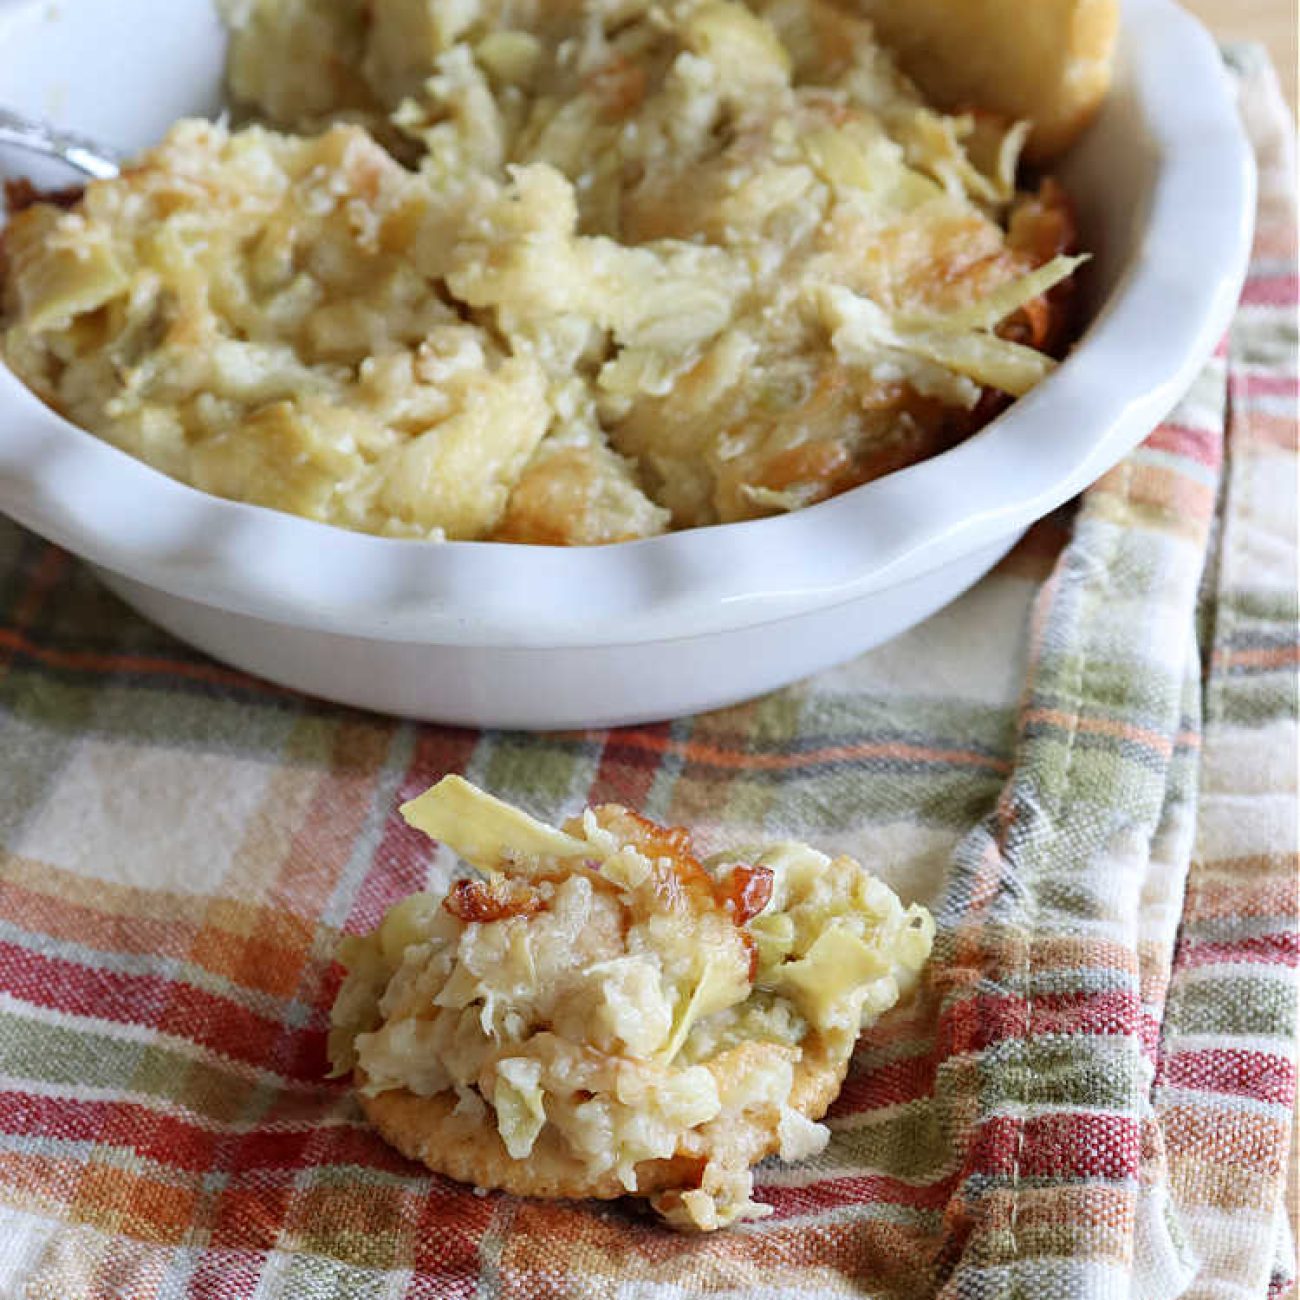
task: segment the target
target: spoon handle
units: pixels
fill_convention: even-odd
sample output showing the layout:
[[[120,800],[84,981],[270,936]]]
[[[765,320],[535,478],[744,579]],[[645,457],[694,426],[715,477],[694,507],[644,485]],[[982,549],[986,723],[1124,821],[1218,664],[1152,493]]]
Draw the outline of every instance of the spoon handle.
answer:
[[[11,110],[0,107],[0,144],[11,145],[60,160],[93,179],[109,179],[119,174],[120,165],[112,150],[77,135],[59,130],[46,123],[27,118]]]

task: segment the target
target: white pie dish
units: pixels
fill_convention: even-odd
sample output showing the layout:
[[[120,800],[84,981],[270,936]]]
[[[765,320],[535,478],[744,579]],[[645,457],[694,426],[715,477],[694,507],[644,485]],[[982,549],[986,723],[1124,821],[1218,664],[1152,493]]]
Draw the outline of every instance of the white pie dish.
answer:
[[[663,719],[754,696],[866,649],[928,616],[983,574],[1030,524],[1092,482],[1151,430],[1181,394],[1227,328],[1245,270],[1254,205],[1252,161],[1225,73],[1210,37],[1170,0],[1126,0],[1117,82],[1101,116],[1057,170],[1077,202],[1086,246],[1096,254],[1087,276],[1094,319],[1084,338],[1055,374],[975,437],[943,455],[793,515],[594,549],[387,540],[197,493],[55,416],[0,365],[0,507],[18,522],[86,559],[112,589],[152,620],[225,661],[311,694],[405,716],[479,725],[566,728]],[[222,41],[209,1],[89,0],[57,12],[40,0],[0,0],[0,102],[130,148],[151,142],[180,114],[212,112],[219,102]],[[0,174],[18,172],[19,156],[0,154]]]

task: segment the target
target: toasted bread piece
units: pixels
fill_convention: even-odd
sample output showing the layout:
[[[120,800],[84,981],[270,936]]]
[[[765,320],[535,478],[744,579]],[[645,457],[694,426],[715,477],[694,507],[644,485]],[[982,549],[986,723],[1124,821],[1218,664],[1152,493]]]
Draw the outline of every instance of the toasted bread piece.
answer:
[[[1119,20],[1119,0],[857,0],[856,7],[872,20],[881,39],[895,51],[902,67],[936,105],[948,109],[975,107],[1034,123],[1025,157],[1039,163],[1065,151],[1092,117],[1110,85],[1112,56]]]

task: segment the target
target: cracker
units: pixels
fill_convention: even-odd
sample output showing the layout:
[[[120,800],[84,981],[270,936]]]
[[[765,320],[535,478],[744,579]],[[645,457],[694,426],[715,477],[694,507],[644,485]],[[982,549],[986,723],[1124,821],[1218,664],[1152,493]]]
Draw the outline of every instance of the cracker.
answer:
[[[481,1188],[540,1198],[644,1198],[674,1229],[708,1232],[769,1211],[754,1201],[752,1168],[770,1154],[799,1161],[822,1149],[829,1133],[815,1126],[840,1091],[860,1025],[892,1005],[929,954],[933,926],[923,908],[908,907],[858,863],[787,842],[702,864],[685,829],[659,826],[614,804],[601,806],[556,830],[451,776],[402,808],[408,821],[492,875],[458,882],[446,895],[416,894],[391,908],[372,935],[347,938],[339,953],[348,971],[332,1013],[331,1058],[337,1073],[351,1073],[365,1115],[392,1146],[437,1173]]]
[[[553,1127],[544,1128],[527,1160],[516,1160],[507,1153],[490,1108],[478,1117],[455,1113],[456,1097],[448,1091],[423,1098],[402,1087],[367,1096],[363,1070],[354,1072],[359,1104],[381,1135],[402,1154],[449,1178],[478,1187],[545,1199],[613,1199],[631,1194],[612,1169],[593,1176],[583,1161],[566,1149]],[[778,1150],[777,1115],[773,1110],[744,1122],[705,1126],[688,1136],[672,1159],[639,1162],[636,1168],[636,1196],[646,1197],[672,1189],[689,1190],[697,1185],[704,1163],[726,1146],[729,1162],[752,1165]],[[814,1037],[795,1066],[789,1104],[812,1120],[820,1119],[838,1095],[848,1065],[832,1062]],[[719,1076],[748,1069],[755,1052],[776,1045],[748,1043],[728,1054],[714,1069]]]

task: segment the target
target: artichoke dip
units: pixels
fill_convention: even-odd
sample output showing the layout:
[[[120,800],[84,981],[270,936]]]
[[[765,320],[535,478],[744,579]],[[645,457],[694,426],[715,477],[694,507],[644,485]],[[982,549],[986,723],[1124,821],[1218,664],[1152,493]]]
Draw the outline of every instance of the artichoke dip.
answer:
[[[934,922],[920,906],[905,907],[888,887],[852,860],[789,843],[697,861],[685,830],[664,828],[613,804],[593,808],[554,830],[453,776],[401,808],[407,822],[451,847],[482,876],[457,880],[443,893],[416,893],[392,907],[373,934],[344,938],[338,954],[348,973],[333,1007],[329,1051],[336,1075],[352,1074],[363,1108],[384,1136],[407,1155],[452,1178],[519,1194],[555,1197],[643,1196],[675,1228],[709,1231],[768,1210],[753,1200],[751,1166],[771,1152],[793,1161],[822,1150],[829,1132],[817,1122],[839,1092],[857,1036],[905,994],[930,953]]]
[[[91,183],[72,203],[29,202],[5,228],[0,336],[7,364],[56,411],[161,471],[208,492],[390,537],[593,544],[793,510],[950,447],[1048,374],[1064,340],[1074,235],[1068,200],[1054,182],[1017,190],[1017,157],[1030,125],[978,111],[946,115],[929,107],[861,20],[821,0],[227,0],[230,93],[251,126],[184,121],[115,179]]]

